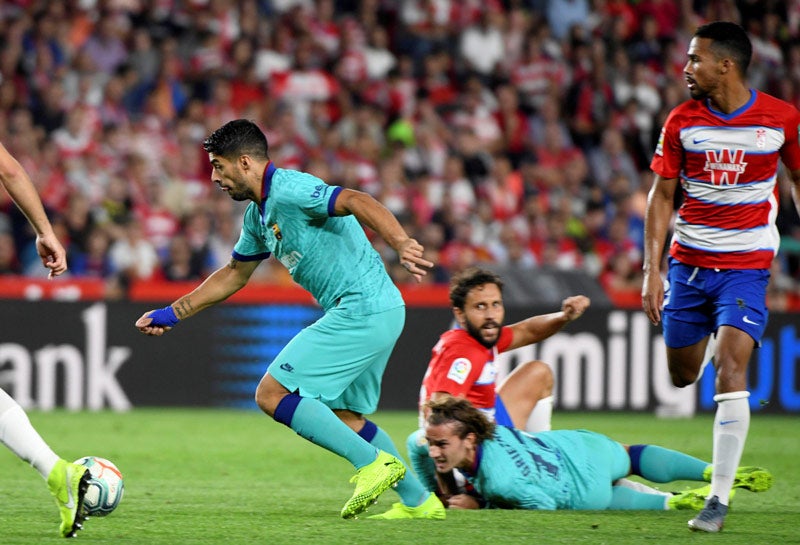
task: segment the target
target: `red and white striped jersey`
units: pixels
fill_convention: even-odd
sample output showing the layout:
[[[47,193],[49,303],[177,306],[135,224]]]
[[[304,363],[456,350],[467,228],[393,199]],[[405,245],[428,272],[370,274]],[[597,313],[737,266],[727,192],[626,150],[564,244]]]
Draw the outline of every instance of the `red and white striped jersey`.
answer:
[[[800,147],[797,140],[800,127],[800,113],[794,106],[762,92],[751,90],[751,100],[735,112],[724,114],[711,109],[706,100],[689,100],[674,108],[665,121],[651,165],[653,172],[667,179],[680,178],[684,200],[677,214],[670,255],[687,265],[709,268],[744,269],[768,269],[778,249],[779,237],[775,223],[778,206],[777,172],[780,158],[789,170],[800,170]]]

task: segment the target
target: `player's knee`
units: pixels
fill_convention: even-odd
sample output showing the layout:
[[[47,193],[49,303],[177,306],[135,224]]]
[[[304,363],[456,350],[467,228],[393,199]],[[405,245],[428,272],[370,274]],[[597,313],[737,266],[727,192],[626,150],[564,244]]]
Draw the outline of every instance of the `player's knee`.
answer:
[[[554,386],[554,375],[551,367],[545,363],[537,360],[537,375],[539,380],[545,389],[551,392]]]
[[[697,371],[688,370],[683,368],[670,367],[670,375],[672,382],[675,387],[682,388],[693,384],[696,380],[698,375]]]
[[[266,391],[259,386],[256,390],[255,395],[255,401],[257,405],[262,411],[271,416],[274,414],[274,406],[270,403],[269,398]]]
[[[550,395],[554,386],[554,377],[553,372],[550,366],[544,362],[537,360],[526,363],[527,373],[530,382],[536,391],[544,392],[544,395]]]
[[[264,412],[270,416],[274,416],[276,408],[286,393],[287,392],[280,392],[280,393],[273,391],[262,381],[255,390],[255,401],[258,407]]]

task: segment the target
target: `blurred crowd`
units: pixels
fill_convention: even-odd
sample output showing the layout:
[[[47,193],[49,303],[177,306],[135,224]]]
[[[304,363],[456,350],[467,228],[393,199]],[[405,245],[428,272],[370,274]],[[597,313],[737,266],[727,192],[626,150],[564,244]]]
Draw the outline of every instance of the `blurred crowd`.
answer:
[[[544,267],[586,271],[612,290],[640,290],[644,208],[652,178],[648,166],[661,125],[669,110],[688,97],[682,73],[690,38],[697,26],[711,20],[736,20],[748,30],[754,45],[750,84],[800,106],[800,2],[793,0],[526,0],[7,0],[0,5],[0,139],[30,173],[68,250],[71,276],[105,278],[111,297],[122,296],[132,280],[200,280],[227,261],[238,235],[243,207],[213,186],[202,140],[222,123],[241,116],[256,121],[267,133],[271,158],[279,167],[306,170],[331,183],[369,192],[396,214],[437,265],[426,281],[445,283],[453,272],[473,263],[487,263],[529,269]],[[0,197],[0,274],[44,275],[27,224],[3,193]],[[799,291],[800,223],[782,178],[780,222],[784,251],[774,267],[773,297]],[[290,283],[283,268],[269,259],[255,272],[261,282]],[[412,281],[382,241],[373,239],[398,283]]]

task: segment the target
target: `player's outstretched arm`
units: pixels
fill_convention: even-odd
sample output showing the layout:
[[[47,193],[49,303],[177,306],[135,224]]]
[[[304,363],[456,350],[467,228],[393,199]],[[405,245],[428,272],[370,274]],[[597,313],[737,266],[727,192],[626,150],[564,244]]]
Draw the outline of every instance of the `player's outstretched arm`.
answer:
[[[397,252],[401,265],[419,282],[427,273],[427,269],[433,267],[433,263],[423,258],[424,248],[419,242],[409,236],[392,213],[382,204],[366,193],[353,190],[343,189],[337,197],[335,205],[335,214],[340,215],[352,214],[363,224],[377,233]]]
[[[577,295],[566,298],[562,303],[562,311],[543,315],[537,315],[511,325],[513,336],[509,349],[517,348],[541,341],[560,331],[566,324],[580,317],[591,304],[590,299],[583,295]]]
[[[246,285],[250,277],[260,262],[256,261],[243,262],[232,258],[227,265],[220,268],[209,276],[204,282],[189,294],[185,295],[166,307],[146,312],[136,321],[135,326],[144,334],[151,336],[159,336],[169,331],[180,321],[196,314],[202,310],[226,299]]]
[[[56,237],[43,205],[35,187],[21,164],[0,143],[0,183],[8,192],[14,202],[26,217],[36,234],[36,248],[44,266],[50,270],[49,277],[60,275],[67,270],[66,252],[63,246]]]

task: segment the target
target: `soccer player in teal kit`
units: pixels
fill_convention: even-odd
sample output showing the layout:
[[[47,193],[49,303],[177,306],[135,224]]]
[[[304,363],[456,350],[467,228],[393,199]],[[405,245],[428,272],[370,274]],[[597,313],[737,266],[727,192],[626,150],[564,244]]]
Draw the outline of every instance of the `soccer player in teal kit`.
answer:
[[[425,427],[425,434],[436,471],[443,472],[459,469],[479,494],[492,507],[526,509],[623,510],[702,509],[709,487],[673,495],[647,487],[647,491],[635,490],[627,486],[617,486],[616,482],[631,474],[659,483],[681,480],[710,481],[712,468],[709,463],[676,451],[653,445],[623,445],[604,435],[586,430],[567,430],[547,431],[531,434],[491,422],[465,398],[446,397],[427,402],[428,414]],[[772,481],[770,473],[759,467],[739,467],[733,487],[759,492],[770,488]]]
[[[355,492],[341,510],[341,517],[352,518],[366,510],[382,492],[395,485],[402,501],[376,518],[445,518],[444,506],[407,470],[389,436],[363,415],[376,411],[384,368],[404,325],[405,309],[401,295],[386,272],[384,264],[365,235],[362,224],[379,234],[398,254],[401,263],[418,281],[433,264],[423,258],[423,246],[407,235],[393,214],[366,193],[333,186],[307,173],[278,168],[269,160],[267,138],[252,121],[234,120],[214,131],[203,143],[213,169],[211,180],[236,201],[251,200],[246,210],[241,235],[234,248],[230,263],[214,272],[200,286],[167,307],[145,313],[135,324],[143,334],[161,335],[179,322],[225,299],[244,286],[260,262],[273,254],[288,270],[296,282],[312,294],[325,311],[324,316],[294,337],[270,364],[254,395],[260,409],[308,440],[348,460],[357,470]]]

